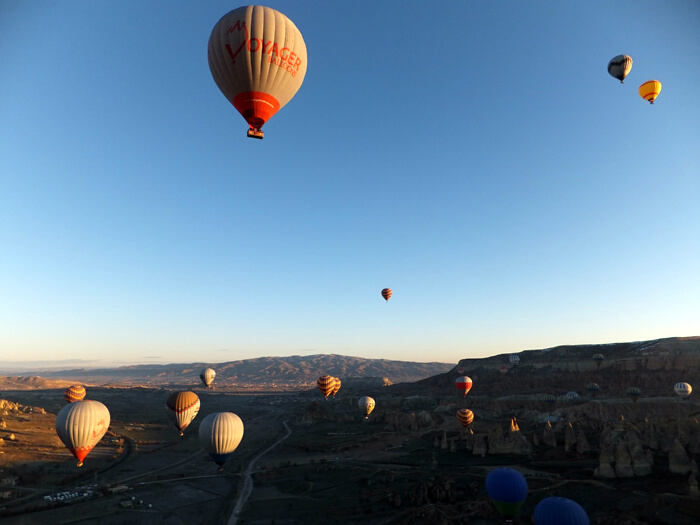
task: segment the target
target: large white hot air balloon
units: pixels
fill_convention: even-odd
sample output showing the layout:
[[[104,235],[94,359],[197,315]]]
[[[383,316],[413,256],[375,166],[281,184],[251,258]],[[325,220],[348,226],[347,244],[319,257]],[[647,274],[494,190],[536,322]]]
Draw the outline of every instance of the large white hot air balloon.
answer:
[[[375,401],[372,397],[364,396],[358,401],[358,405],[361,410],[365,415],[365,419],[368,419],[368,417],[375,407]]]
[[[227,458],[238,446],[242,439],[244,431],[244,426],[240,417],[233,413],[229,412],[217,412],[208,415],[202,421],[199,428],[199,438],[205,450],[210,454],[212,458],[219,466],[221,470]]]
[[[98,401],[90,400],[82,400],[67,404],[58,413],[55,424],[57,435],[78,461],[77,466],[82,466],[84,459],[105,434],[110,424],[110,413],[106,406]]]
[[[257,6],[245,6],[233,10],[222,17],[214,27],[210,36],[208,47],[208,58],[210,70],[218,87],[249,124],[248,137],[263,139],[262,126],[280,109],[292,99],[302,84],[307,68],[307,50],[302,35],[293,22],[283,14],[269,7]]]

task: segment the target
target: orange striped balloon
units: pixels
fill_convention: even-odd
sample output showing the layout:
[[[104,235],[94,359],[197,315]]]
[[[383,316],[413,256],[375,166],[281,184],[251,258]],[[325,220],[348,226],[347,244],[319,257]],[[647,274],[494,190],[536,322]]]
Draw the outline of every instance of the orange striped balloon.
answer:
[[[184,430],[196,416],[200,408],[200,402],[199,398],[194,392],[188,391],[173,392],[166,400],[166,411],[168,416],[182,435]]]
[[[85,398],[86,392],[85,388],[81,385],[73,385],[66,389],[64,393],[64,396],[67,402],[70,403],[83,400]]]
[[[324,396],[326,398],[332,393],[335,387],[335,378],[329,375],[325,375],[320,377],[317,381],[317,386]]]
[[[472,423],[474,419],[474,415],[472,411],[468,409],[461,409],[457,411],[456,416],[458,420],[462,425],[463,427],[467,427]]]
[[[338,377],[334,378],[334,386],[332,391],[331,394],[334,398],[338,392],[341,386],[341,381]]]
[[[393,293],[391,289],[389,288],[383,288],[381,292],[382,297],[387,301],[390,299]]]

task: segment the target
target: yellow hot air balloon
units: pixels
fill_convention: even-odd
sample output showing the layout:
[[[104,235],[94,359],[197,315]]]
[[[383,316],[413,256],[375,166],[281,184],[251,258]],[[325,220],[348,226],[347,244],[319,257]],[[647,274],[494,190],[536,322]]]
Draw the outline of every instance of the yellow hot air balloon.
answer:
[[[338,377],[334,378],[334,385],[331,394],[332,397],[335,397],[341,387],[341,381]]]
[[[208,58],[210,70],[218,87],[249,124],[248,137],[263,139],[261,128],[274,114],[291,100],[302,84],[307,68],[307,51],[303,37],[293,22],[283,14],[269,7],[257,6],[245,6],[233,10],[222,17],[214,27],[210,36],[208,47]]]
[[[393,291],[389,288],[383,288],[381,292],[382,297],[387,301],[390,299],[393,293]]]
[[[364,396],[358,401],[358,405],[365,415],[365,419],[368,419],[368,417],[375,407],[375,401],[372,397]]]
[[[76,458],[78,467],[82,466],[84,459],[105,434],[110,424],[110,414],[106,406],[97,401],[89,400],[84,400],[67,404],[59,412],[56,418],[55,427],[58,437]]]
[[[631,70],[633,63],[633,61],[631,57],[627,55],[619,55],[611,59],[607,68],[609,74],[623,83],[625,78]]]
[[[333,391],[335,387],[335,378],[329,375],[325,375],[320,377],[317,381],[317,386],[322,393],[326,399]]]
[[[189,391],[173,392],[167,399],[165,405],[168,416],[171,419],[182,436],[184,430],[196,416],[200,408],[200,402],[199,397],[193,392]]]
[[[662,84],[657,80],[651,80],[643,83],[639,88],[639,94],[644,100],[649,101],[652,105],[659,94],[662,88]]]
[[[464,428],[468,427],[472,423],[474,419],[474,415],[472,411],[468,409],[461,409],[457,411],[456,417],[461,424]]]
[[[71,403],[85,399],[86,392],[85,388],[81,385],[73,385],[66,389],[64,393],[64,397],[68,403]]]

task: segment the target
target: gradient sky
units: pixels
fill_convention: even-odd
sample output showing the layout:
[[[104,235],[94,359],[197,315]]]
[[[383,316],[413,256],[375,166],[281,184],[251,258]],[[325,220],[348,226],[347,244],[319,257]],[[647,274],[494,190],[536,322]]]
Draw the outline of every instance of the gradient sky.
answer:
[[[264,141],[247,139],[245,122],[217,89],[207,66],[207,42],[214,23],[239,4],[227,2],[0,1],[0,369],[38,360],[93,365],[205,361],[213,363],[269,355],[334,353],[374,358],[454,362],[459,359],[566,344],[603,343],[700,334],[700,2],[559,2],[267,2],[297,24],[308,46],[308,73],[296,97],[266,124]],[[617,54],[631,54],[635,65],[623,86],[606,73],[607,62]],[[639,97],[637,87],[648,79],[660,79],[664,88],[653,107]],[[388,304],[379,295],[385,286],[395,291]]]

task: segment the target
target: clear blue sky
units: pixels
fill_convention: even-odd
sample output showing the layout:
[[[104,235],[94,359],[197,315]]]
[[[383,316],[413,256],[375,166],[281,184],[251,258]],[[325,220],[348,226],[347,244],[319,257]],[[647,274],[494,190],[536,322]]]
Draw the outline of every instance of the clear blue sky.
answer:
[[[291,18],[303,34],[308,50],[308,73],[296,97],[266,124],[264,141],[247,139],[245,122],[218,90],[207,67],[207,41],[217,19],[240,4],[225,2],[172,2],[0,1],[0,368],[26,361],[53,360],[91,365],[121,363],[218,362],[268,355],[327,353],[420,361],[446,361],[566,344],[601,343],[700,334],[700,2],[631,2],[267,2]],[[610,57],[631,54],[635,65],[623,86],[606,72]],[[660,79],[664,88],[653,107],[640,98],[636,88],[648,79]],[[379,295],[385,286],[395,291],[388,304]]]

